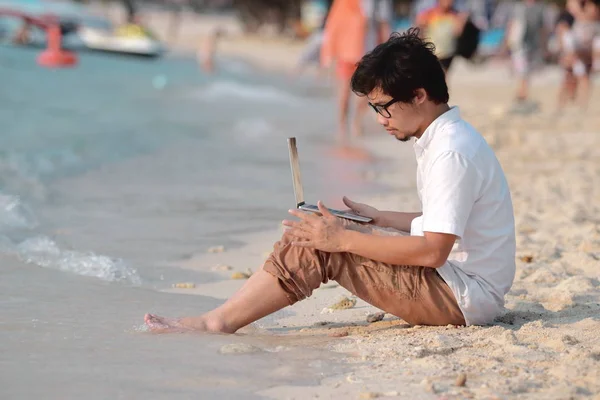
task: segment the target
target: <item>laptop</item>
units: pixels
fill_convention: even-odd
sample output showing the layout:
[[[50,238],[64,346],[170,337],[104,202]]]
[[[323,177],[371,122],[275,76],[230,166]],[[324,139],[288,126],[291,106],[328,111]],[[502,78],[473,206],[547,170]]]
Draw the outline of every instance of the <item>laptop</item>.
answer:
[[[304,202],[303,190],[300,171],[297,147],[296,146],[296,137],[292,137],[288,139],[289,156],[293,181],[293,186],[296,203],[296,207],[302,210],[321,214],[316,205],[308,204]],[[328,209],[331,213],[337,217],[348,219],[358,222],[367,223],[372,221],[371,218],[362,216],[349,212],[332,209]]]

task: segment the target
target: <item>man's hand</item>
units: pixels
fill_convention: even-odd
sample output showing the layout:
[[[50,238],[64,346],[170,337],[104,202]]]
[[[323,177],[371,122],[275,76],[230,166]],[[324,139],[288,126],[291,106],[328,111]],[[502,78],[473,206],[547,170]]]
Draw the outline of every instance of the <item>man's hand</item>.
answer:
[[[343,199],[344,204],[354,213],[361,216],[367,217],[372,219],[371,224],[376,225],[380,222],[380,211],[373,207],[365,204],[359,203],[354,202],[344,196]]]
[[[289,234],[296,239],[292,244],[299,247],[306,247],[332,253],[345,251],[344,241],[343,237],[346,230],[340,219],[331,214],[321,201],[317,203],[321,216],[313,213],[307,213],[297,209],[289,210],[289,213],[299,218],[300,221],[283,220],[283,225],[287,226]]]

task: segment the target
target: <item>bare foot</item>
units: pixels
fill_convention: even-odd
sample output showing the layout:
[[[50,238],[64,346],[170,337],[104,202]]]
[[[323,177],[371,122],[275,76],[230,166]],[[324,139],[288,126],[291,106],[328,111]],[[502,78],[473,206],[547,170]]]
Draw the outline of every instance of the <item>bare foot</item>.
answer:
[[[156,333],[175,333],[182,332],[191,331],[191,329],[183,325],[180,320],[176,319],[171,319],[158,316],[151,314],[146,314],[144,318],[146,324],[150,331]]]
[[[195,332],[228,333],[233,333],[226,329],[225,325],[218,321],[204,316],[175,319],[162,317],[151,314],[146,314],[144,318],[146,324],[151,332],[156,333],[172,333]]]

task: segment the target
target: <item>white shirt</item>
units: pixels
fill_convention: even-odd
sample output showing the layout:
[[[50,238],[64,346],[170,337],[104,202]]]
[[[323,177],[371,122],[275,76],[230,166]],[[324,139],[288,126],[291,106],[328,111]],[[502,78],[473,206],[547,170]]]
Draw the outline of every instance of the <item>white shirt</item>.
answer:
[[[437,270],[454,294],[468,325],[491,323],[504,309],[504,297],[514,281],[516,244],[513,208],[509,189],[504,173],[493,151],[479,133],[460,117],[459,108],[453,107],[434,121],[414,144],[417,161],[417,186],[422,205],[423,215],[412,221],[411,235],[421,235],[425,232],[454,234],[458,238],[446,263]]]

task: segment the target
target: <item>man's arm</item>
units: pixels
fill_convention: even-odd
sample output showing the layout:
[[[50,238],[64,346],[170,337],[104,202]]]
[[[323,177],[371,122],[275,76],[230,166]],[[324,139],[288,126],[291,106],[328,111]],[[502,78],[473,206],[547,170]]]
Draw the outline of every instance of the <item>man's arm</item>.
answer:
[[[410,232],[411,228],[411,223],[413,219],[421,215],[421,213],[410,213],[390,211],[381,211],[373,207],[363,203],[358,203],[351,200],[344,196],[343,199],[344,204],[349,207],[349,212],[353,212],[359,215],[371,218],[372,222],[368,225],[373,225],[385,228],[393,228],[401,231]]]
[[[393,228],[402,231],[407,232],[411,232],[411,224],[414,219],[422,215],[422,212],[411,212],[413,213],[390,211],[379,211],[375,220],[377,226],[388,228]]]
[[[373,260],[395,265],[410,265],[437,268],[442,266],[446,261],[457,237],[451,234],[426,232],[424,236],[382,236],[372,235],[350,230],[345,230],[342,239],[345,244],[345,251]]]
[[[550,33],[545,24],[543,24],[540,29],[541,44],[543,57],[546,59],[547,58],[549,54],[548,45],[549,41]]]
[[[347,231],[343,233],[343,246],[346,251],[371,259],[396,265],[411,265],[437,268],[444,265],[457,238],[463,235],[473,206],[480,192],[482,180],[474,165],[461,154],[451,151],[447,151],[438,155],[431,164],[427,178],[423,188],[423,226],[424,236],[411,236],[407,237],[366,235],[358,232]],[[392,217],[396,223],[408,225],[408,215],[395,214],[384,214]],[[412,214],[413,217],[419,214]]]

